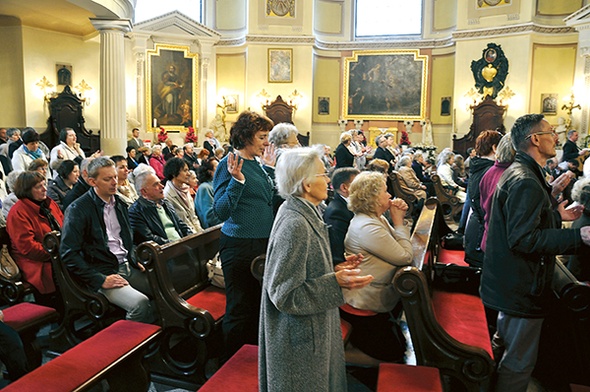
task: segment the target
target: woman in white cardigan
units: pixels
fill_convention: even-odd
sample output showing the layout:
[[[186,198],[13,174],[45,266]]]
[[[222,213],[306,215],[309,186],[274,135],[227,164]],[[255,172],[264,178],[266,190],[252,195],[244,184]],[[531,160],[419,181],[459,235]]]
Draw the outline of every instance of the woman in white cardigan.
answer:
[[[447,150],[442,152],[441,153],[438,160],[439,164],[437,168],[437,173],[441,180],[442,185],[454,194],[459,199],[461,203],[465,203],[466,197],[465,188],[459,186],[453,179],[453,173],[452,166],[454,159],[455,154],[451,151]]]
[[[192,229],[193,233],[198,233],[203,230],[199,220],[196,214],[193,200],[190,194],[190,189],[189,185],[190,173],[187,163],[181,158],[174,157],[168,160],[164,167],[164,175],[167,180],[164,190],[164,194],[168,201],[170,201],[174,207],[178,216]]]
[[[341,316],[352,324],[353,330],[350,341],[354,346],[375,359],[395,362],[404,361],[405,341],[396,320],[397,315],[393,311],[399,301],[399,296],[393,287],[392,280],[398,268],[412,263],[413,254],[409,230],[404,223],[404,217],[408,207],[404,201],[398,198],[391,200],[391,196],[387,191],[386,178],[383,174],[375,172],[363,172],[356,177],[350,186],[349,207],[355,214],[351,221],[345,240],[345,249],[347,254],[361,254],[364,260],[359,266],[362,275],[374,275],[373,283],[363,288],[353,290],[343,289],[346,305],[341,308]],[[389,210],[394,227],[392,227],[382,215]]]

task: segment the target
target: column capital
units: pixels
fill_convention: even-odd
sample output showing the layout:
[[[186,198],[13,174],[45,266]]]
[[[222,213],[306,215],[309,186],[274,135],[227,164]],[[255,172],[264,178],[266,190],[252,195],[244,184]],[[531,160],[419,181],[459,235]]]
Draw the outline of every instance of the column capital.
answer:
[[[99,31],[106,31],[110,30],[119,31],[125,33],[132,31],[132,24],[130,19],[112,19],[94,18],[90,18],[92,25]]]

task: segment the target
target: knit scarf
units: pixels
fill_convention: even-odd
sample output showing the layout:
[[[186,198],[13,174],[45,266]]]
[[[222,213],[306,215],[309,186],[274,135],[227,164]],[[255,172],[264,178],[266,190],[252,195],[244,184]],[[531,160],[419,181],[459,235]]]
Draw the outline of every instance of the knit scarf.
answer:
[[[41,158],[45,157],[44,156],[42,151],[39,147],[36,151],[31,151],[25,146],[27,145],[23,145],[24,152],[28,155],[33,158],[33,160]]]

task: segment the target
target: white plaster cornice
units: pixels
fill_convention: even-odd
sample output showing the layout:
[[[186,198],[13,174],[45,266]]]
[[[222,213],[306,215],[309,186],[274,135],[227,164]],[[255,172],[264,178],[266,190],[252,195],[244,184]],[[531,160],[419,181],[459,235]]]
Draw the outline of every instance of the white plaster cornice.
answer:
[[[126,33],[132,30],[132,22],[128,19],[112,19],[94,18],[90,18],[92,25],[99,31],[118,31]]]
[[[546,26],[533,23],[527,23],[523,24],[509,26],[484,29],[480,29],[457,31],[453,32],[452,35],[453,40],[459,40],[486,37],[491,37],[532,33],[555,35],[571,34],[577,32],[572,27],[566,26]]]
[[[176,36],[181,36],[184,34],[176,33],[169,33],[164,31],[172,27],[180,30],[186,33],[186,35],[202,38],[211,38],[216,42],[221,38],[221,34],[177,11],[174,11],[142,22],[135,25],[134,30],[141,32],[149,32],[155,35],[164,35],[172,38]]]

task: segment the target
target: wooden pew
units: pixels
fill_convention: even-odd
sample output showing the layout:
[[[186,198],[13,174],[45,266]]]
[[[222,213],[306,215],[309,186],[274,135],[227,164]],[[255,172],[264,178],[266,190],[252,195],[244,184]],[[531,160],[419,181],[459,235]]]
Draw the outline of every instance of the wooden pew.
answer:
[[[155,342],[161,331],[159,326],[124,320],[120,320],[56,358],[7,386],[3,391],[12,392],[40,391],[52,392],[86,391],[91,389],[103,380],[107,380],[110,391],[147,391],[150,383],[150,376],[143,364],[144,353],[150,345]]]
[[[61,322],[57,329],[50,334],[56,350],[61,351],[74,346],[85,339],[116,321],[125,317],[125,312],[108,301],[104,295],[92,291],[82,284],[71,275],[62,261],[59,253],[60,239],[61,233],[54,231],[45,235],[43,242],[44,247],[51,257],[54,276],[63,299],[65,313]]]
[[[166,383],[193,389],[205,381],[205,365],[209,359],[218,357],[221,353],[223,341],[221,327],[226,305],[225,291],[211,285],[208,278],[206,264],[218,251],[222,225],[217,225],[200,233],[188,236],[177,241],[162,245],[150,241],[140,244],[137,249],[138,260],[145,267],[153,297],[153,303],[158,320],[163,330],[161,344],[151,361],[153,372]]]
[[[55,309],[26,302],[22,302],[3,309],[4,317],[4,322],[18,333],[22,341],[28,363],[31,368],[35,368],[41,365],[42,359],[41,347],[39,345],[37,339],[37,334],[42,327],[58,320],[58,315]]]
[[[394,277],[394,286],[400,294],[413,343],[418,365],[438,368],[443,376],[444,390],[454,390],[458,381],[466,391],[474,391],[485,390],[489,385],[495,366],[492,355],[484,309],[481,299],[475,296],[462,293],[453,293],[436,290],[431,291],[429,285],[433,276],[433,265],[438,237],[436,219],[438,203],[430,198],[425,204],[411,239],[414,249],[414,258],[412,266],[401,268]]]
[[[392,195],[405,201],[408,206],[408,210],[406,212],[406,218],[411,218],[416,219],[420,212],[421,207],[417,198],[414,194],[408,192],[403,189],[400,182],[404,181],[398,171],[393,171],[388,175],[388,180],[391,184],[394,194]]]
[[[463,205],[457,196],[453,195],[442,185],[440,177],[436,174],[432,174],[431,178],[435,189],[436,197],[440,202],[442,207],[442,211],[445,217],[454,220],[455,222],[459,222],[462,213]]]

